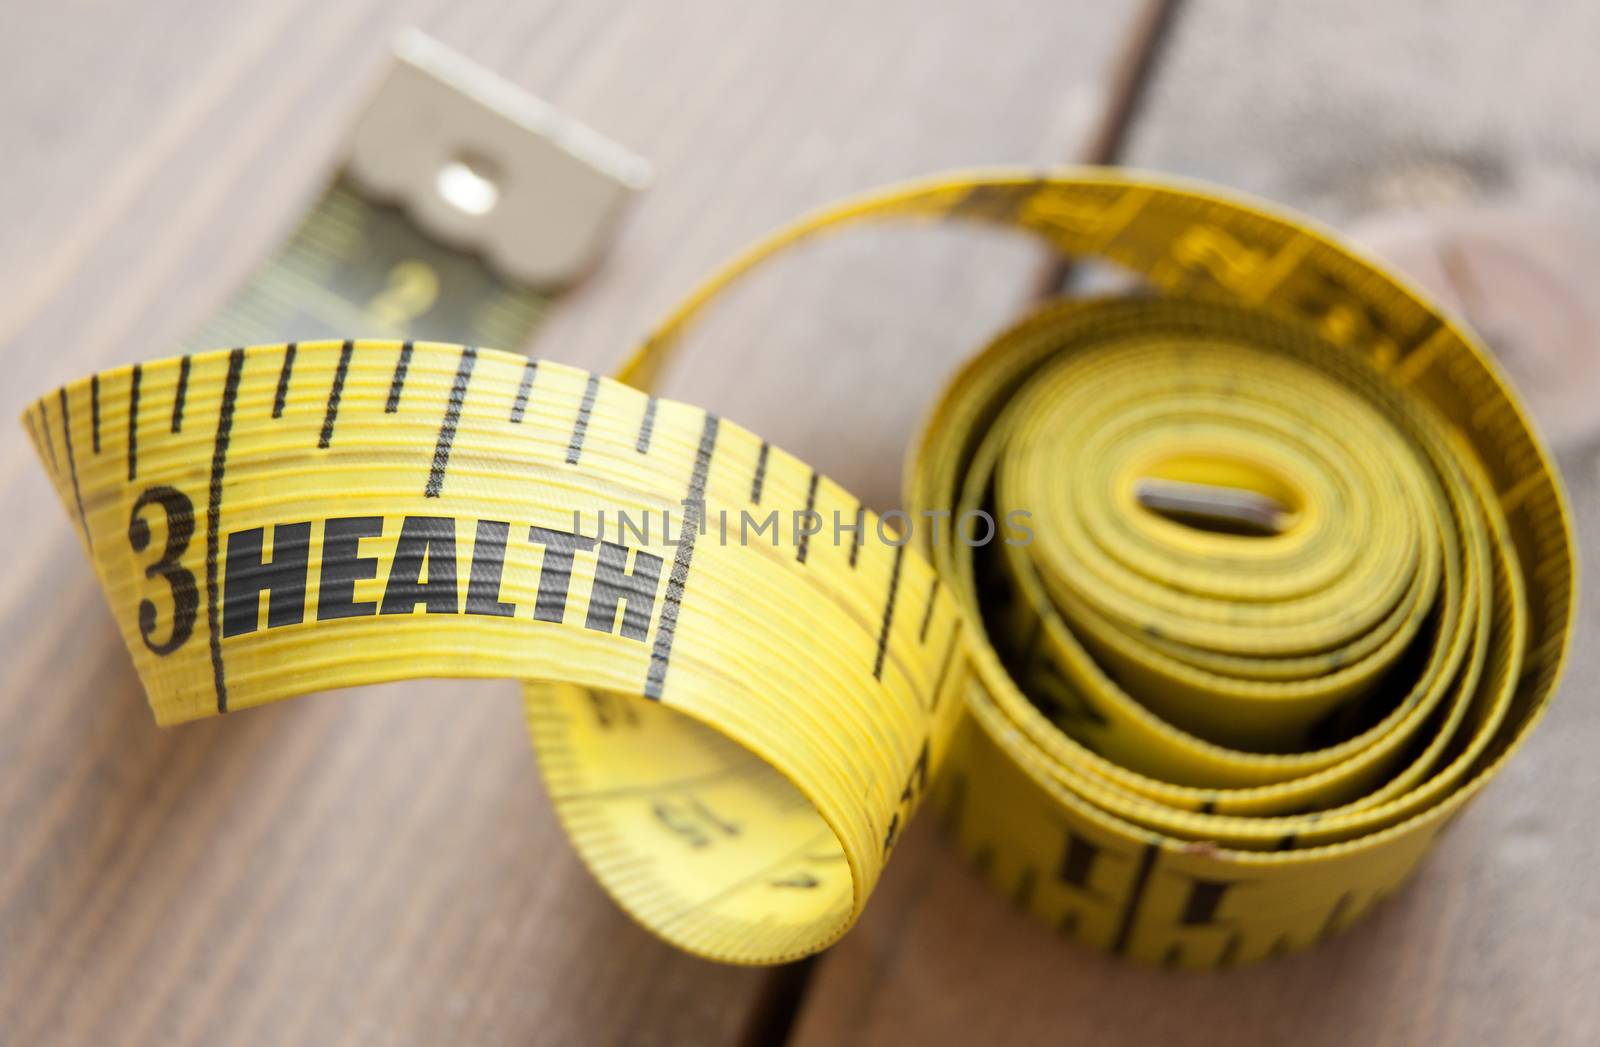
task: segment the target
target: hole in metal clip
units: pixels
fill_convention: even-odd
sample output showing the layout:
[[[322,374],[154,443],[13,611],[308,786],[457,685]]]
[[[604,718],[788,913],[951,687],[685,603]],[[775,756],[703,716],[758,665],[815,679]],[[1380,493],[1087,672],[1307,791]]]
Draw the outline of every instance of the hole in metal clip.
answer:
[[[493,165],[482,157],[470,154],[461,154],[440,168],[436,177],[436,190],[444,201],[462,213],[473,216],[485,215],[495,207],[500,196]]]

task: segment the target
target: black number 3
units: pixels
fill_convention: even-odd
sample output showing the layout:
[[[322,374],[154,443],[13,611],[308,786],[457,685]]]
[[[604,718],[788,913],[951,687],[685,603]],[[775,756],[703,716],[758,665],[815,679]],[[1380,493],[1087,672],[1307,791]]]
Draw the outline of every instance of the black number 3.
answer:
[[[169,486],[156,486],[146,490],[132,506],[128,531],[129,540],[134,552],[142,552],[149,546],[151,539],[150,527],[140,513],[152,503],[161,506],[166,516],[166,542],[162,558],[145,568],[146,579],[163,577],[170,586],[173,603],[173,619],[169,636],[165,642],[157,643],[151,638],[156,627],[157,609],[152,600],[144,599],[139,603],[138,616],[141,635],[149,649],[159,655],[168,655],[183,645],[192,634],[198,607],[198,592],[194,575],[179,563],[179,558],[187,548],[194,530],[195,520],[193,503],[185,494]]]

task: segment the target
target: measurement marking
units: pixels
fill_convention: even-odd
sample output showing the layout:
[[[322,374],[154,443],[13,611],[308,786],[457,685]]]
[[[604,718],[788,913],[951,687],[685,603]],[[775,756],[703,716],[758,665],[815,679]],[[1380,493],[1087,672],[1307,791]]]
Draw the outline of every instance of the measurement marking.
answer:
[[[919,643],[925,644],[936,604],[936,599],[940,586],[940,577],[935,575],[929,589],[925,607],[919,629]]]
[[[930,697],[929,712],[938,709],[950,667],[953,661],[961,620],[957,618],[952,628],[944,657]]]
[[[948,778],[948,784],[945,788],[938,815],[942,827],[951,834],[952,838],[958,838],[967,802],[968,783],[965,775],[959,771],[951,771]]]
[[[1499,495],[1502,511],[1509,514],[1515,512],[1527,499],[1529,495],[1545,481],[1545,475],[1542,469],[1528,474],[1519,480],[1511,487]]]
[[[1147,888],[1160,848],[1157,843],[1147,843],[1141,854],[1128,899],[1122,913],[1118,930],[1111,948],[1113,954],[1121,955],[1126,951],[1136,920],[1139,908]]]
[[[805,510],[806,518],[809,524],[809,517],[814,513],[814,509],[819,481],[819,474],[813,469],[809,479],[807,500]],[[804,564],[808,557],[809,540],[809,534],[802,530],[797,539],[797,562]]]
[[[220,509],[226,457],[230,441],[236,398],[241,376],[245,353],[243,348],[235,348],[229,354],[229,367],[222,395],[212,460],[207,511],[206,577],[210,652],[218,713],[228,712],[224,669],[221,652],[221,636],[218,619],[218,566]]]
[[[856,567],[859,551],[863,542],[862,528],[864,524],[865,509],[863,505],[858,505],[855,523],[855,529],[852,533],[853,539],[848,560],[849,565],[852,569]],[[898,569],[898,555],[896,561]]]
[[[1446,349],[1456,344],[1453,334],[1447,327],[1439,326],[1423,341],[1399,361],[1393,372],[1398,383],[1402,385],[1409,384],[1417,379],[1440,355]]]
[[[93,552],[93,542],[88,527],[75,464],[75,458],[70,429],[70,419],[69,404],[65,385],[59,389],[59,400],[61,408],[64,442],[77,510],[89,550]]]
[[[132,370],[130,393],[127,444],[128,481],[132,483],[136,479],[137,457],[137,428],[142,369],[140,365],[135,365]]]
[[[751,501],[756,504],[760,503],[770,448],[769,442],[763,441],[760,446],[753,478],[751,492]]]
[[[1031,908],[1036,886],[1037,872],[1033,867],[1026,867],[1019,876],[1013,892],[1013,901],[1020,908],[1027,910]]]
[[[323,450],[330,446],[343,388],[353,350],[353,341],[346,340],[342,345],[340,356],[330,390],[324,420],[319,439],[318,447]]]
[[[181,357],[179,375],[171,420],[170,431],[175,434],[181,432],[182,422],[191,367],[191,358],[188,353]]]
[[[779,869],[801,858],[821,841],[832,839],[832,831],[825,829],[806,840],[803,845],[786,853],[766,866],[721,888],[704,898],[691,904],[682,915],[716,904],[744,889],[766,879]]]
[[[881,680],[899,585],[905,545],[896,545],[887,598],[878,640],[874,671],[874,679]]]
[[[23,417],[25,423],[37,449],[42,450],[42,442],[38,426],[33,411],[25,411]]]
[[[637,452],[642,454],[647,453],[650,446],[657,406],[657,397],[651,396],[647,398],[636,445]]]
[[[476,348],[466,347],[462,352],[459,364],[439,432],[429,477],[425,490],[425,497],[436,498],[440,495],[453,441],[476,357]]]
[[[273,419],[280,419],[284,410],[293,367],[297,351],[297,343],[291,342],[285,346],[284,357],[276,389],[274,403],[271,415]]]
[[[59,476],[59,464],[50,429],[47,400],[41,398],[38,402],[41,429],[44,435],[44,442],[49,456],[51,473],[54,478]]]
[[[522,423],[532,387],[535,380],[537,369],[537,362],[531,360],[526,363],[516,397],[510,413],[510,422],[514,424]]]
[[[689,573],[711,460],[714,452],[719,422],[717,416],[707,412],[686,497],[685,516],[657,628],[644,694],[649,699],[660,700],[670,657],[675,628]]]
[[[397,412],[400,406],[402,393],[413,349],[413,343],[409,340],[402,343],[398,355],[385,408],[385,413],[392,414]]]
[[[1033,617],[1028,633],[1028,637],[1021,648],[1026,654],[1026,664],[1030,674],[1037,663],[1041,648],[1045,624],[1044,614],[1040,614]]]
[[[1347,891],[1339,897],[1329,912],[1315,940],[1319,942],[1327,940],[1338,930],[1338,926],[1348,909],[1353,899],[1353,892]]]
[[[566,460],[569,465],[578,464],[588,425],[594,406],[598,390],[600,378],[597,374],[590,374],[580,406],[568,450]]]
[[[1282,247],[1257,271],[1247,281],[1242,294],[1253,302],[1259,303],[1275,290],[1294,272],[1309,253],[1313,244],[1311,238],[1302,236],[1294,239]]]
[[[1470,424],[1473,429],[1481,431],[1488,430],[1491,422],[1495,423],[1493,434],[1499,441],[1523,443],[1517,436],[1519,425],[1508,401],[1496,397],[1481,402],[1470,415]],[[1532,452],[1524,446],[1515,449],[1526,455],[1532,456]],[[1508,457],[1513,451],[1508,447],[1506,453]]]
[[[95,374],[91,378],[90,386],[91,390],[92,446],[95,454],[99,454],[101,450],[99,376]]]

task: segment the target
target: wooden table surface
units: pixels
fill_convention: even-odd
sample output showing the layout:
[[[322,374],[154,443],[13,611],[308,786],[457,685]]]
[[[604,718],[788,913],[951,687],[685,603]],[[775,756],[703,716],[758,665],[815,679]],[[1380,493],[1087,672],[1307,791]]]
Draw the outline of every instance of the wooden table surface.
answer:
[[[604,368],[711,264],[798,211],[851,191],[947,167],[1105,157],[1212,179],[1305,208],[1389,254],[1486,331],[1559,447],[1588,555],[1600,553],[1600,317],[1591,287],[1600,273],[1597,11],[1583,0],[1552,0],[1514,15],[1474,2],[1370,0],[1271,6],[1188,0],[1150,52],[1159,4],[1057,0],[942,8],[900,0],[869,5],[438,0],[110,5],[37,1],[9,7],[0,39],[0,275],[1,417],[41,390],[97,368],[161,354],[212,311],[285,234],[320,184],[400,25],[424,30],[651,158],[659,178],[628,216],[604,268],[560,303],[533,346],[538,355]],[[570,852],[539,785],[513,684],[426,682],[293,702],[174,730],[157,731],[91,574],[23,439],[0,441],[9,568],[0,613],[0,1044],[437,1043],[1221,1043],[1600,1042],[1600,906],[1596,684],[1600,659],[1580,638],[1564,692],[1530,746],[1452,831],[1414,884],[1328,947],[1250,969],[1189,977],[1121,965],[1055,938],[985,888],[926,821],[914,825],[858,929],[816,962],[770,971],[713,966],[660,945],[613,908]],[[754,279],[699,333],[667,392],[703,403],[795,450],[879,507],[894,505],[906,437],[950,368],[1033,296],[1049,261],[1010,238],[931,229],[857,234],[809,248]],[[1595,635],[1592,600],[1581,607],[1579,638]]]

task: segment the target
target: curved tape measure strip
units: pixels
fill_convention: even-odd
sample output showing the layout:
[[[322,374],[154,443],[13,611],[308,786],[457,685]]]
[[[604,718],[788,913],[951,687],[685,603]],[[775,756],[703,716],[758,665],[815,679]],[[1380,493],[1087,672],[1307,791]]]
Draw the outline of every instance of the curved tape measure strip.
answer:
[[[805,463],[717,416],[572,368],[456,345],[366,342],[255,346],[111,371],[41,399],[25,418],[100,576],[160,723],[173,723],[319,690],[410,677],[516,677],[526,684],[527,717],[553,799],[577,849],[606,888],[644,925],[682,948],[723,961],[777,963],[826,947],[859,915],[905,823],[930,791],[956,836],[995,881],[1040,918],[1089,943],[1156,962],[1206,967],[1265,956],[1335,932],[1403,880],[1453,813],[1493,774],[1539,716],[1559,676],[1572,614],[1572,541],[1563,496],[1546,454],[1485,351],[1410,289],[1300,222],[1193,187],[1098,171],[956,175],[868,196],[799,221],[714,275],[624,367],[622,380],[646,388],[692,316],[749,267],[796,240],[859,220],[963,218],[1024,228],[1064,253],[1106,258],[1145,278],[1157,296],[1048,305],[979,353],[946,390],[907,469],[913,543]],[[1257,534],[1226,533],[1146,506],[1222,488],[1270,510]],[[789,540],[797,510],[862,523],[862,541]],[[1002,523],[1003,539],[974,547],[951,532],[981,508]]]

